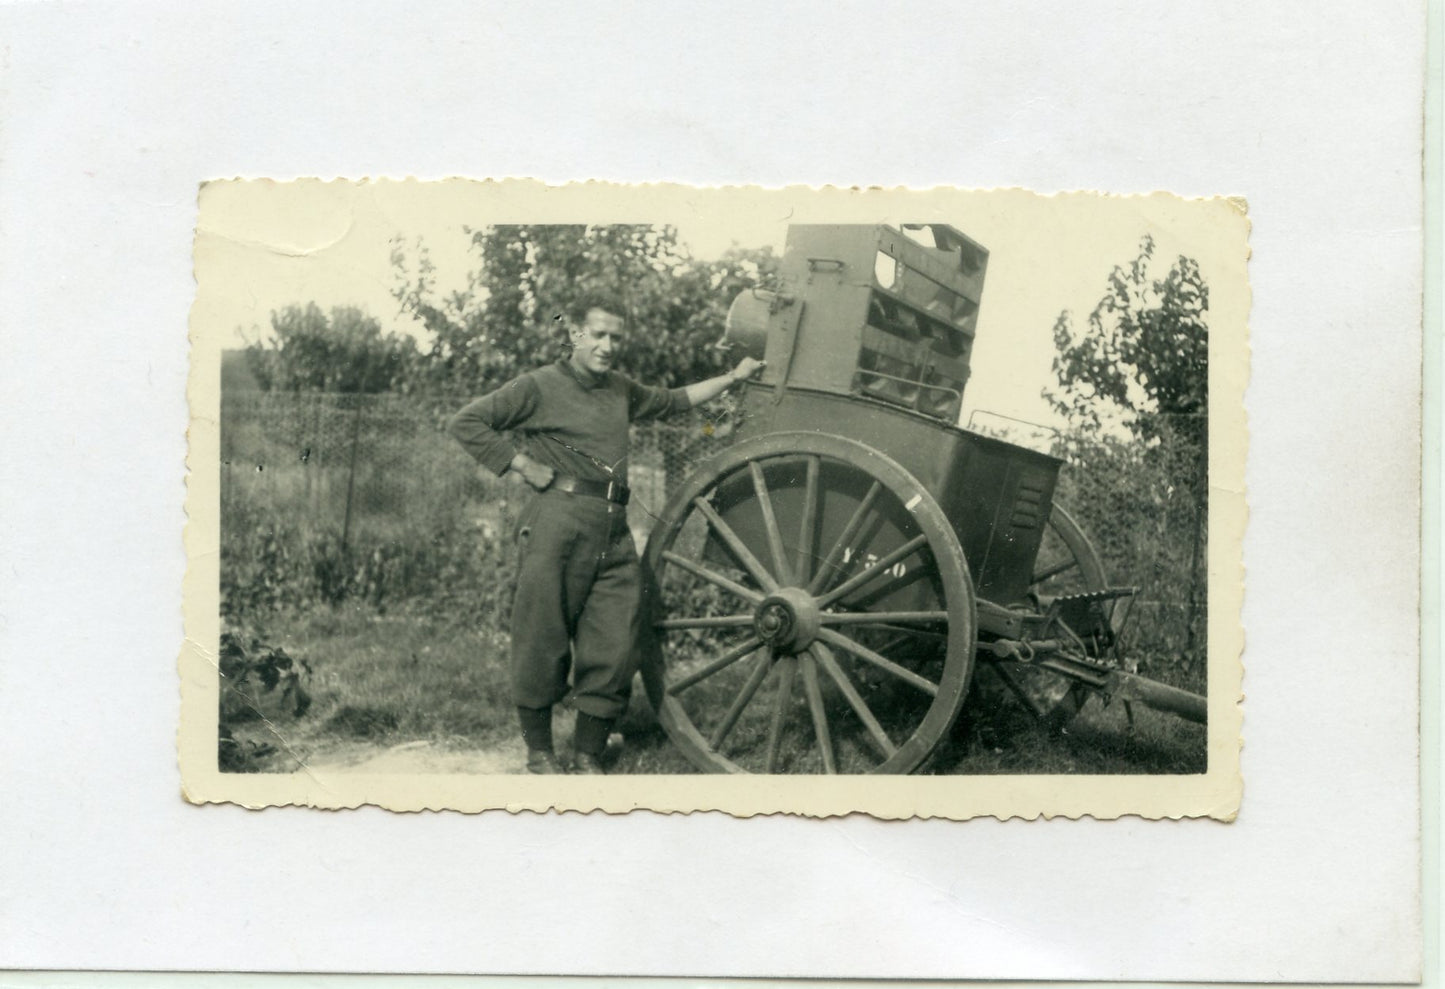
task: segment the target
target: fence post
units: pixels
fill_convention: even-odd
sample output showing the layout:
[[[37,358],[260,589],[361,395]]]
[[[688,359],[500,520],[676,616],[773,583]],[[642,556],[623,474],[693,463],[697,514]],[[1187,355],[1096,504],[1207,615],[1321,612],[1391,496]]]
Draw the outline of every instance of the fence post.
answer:
[[[359,435],[363,406],[361,396],[357,396],[356,411],[353,422],[350,457],[341,544],[341,551],[343,556],[347,554],[352,513],[353,497],[359,445]]]
[[[322,442],[320,403],[312,399],[309,417],[303,410],[301,418],[311,420],[303,423],[301,428],[303,448],[306,454],[304,465],[305,487],[308,510],[319,517],[322,513],[323,498],[320,453]]]

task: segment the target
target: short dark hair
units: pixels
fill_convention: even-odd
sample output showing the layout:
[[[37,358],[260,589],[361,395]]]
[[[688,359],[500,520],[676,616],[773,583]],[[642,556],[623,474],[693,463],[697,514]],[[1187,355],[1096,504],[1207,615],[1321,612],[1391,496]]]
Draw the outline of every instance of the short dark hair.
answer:
[[[567,306],[566,315],[571,325],[578,326],[584,323],[589,312],[595,309],[604,311],[614,316],[623,317],[625,310],[614,296],[598,292],[589,292],[583,294]]]

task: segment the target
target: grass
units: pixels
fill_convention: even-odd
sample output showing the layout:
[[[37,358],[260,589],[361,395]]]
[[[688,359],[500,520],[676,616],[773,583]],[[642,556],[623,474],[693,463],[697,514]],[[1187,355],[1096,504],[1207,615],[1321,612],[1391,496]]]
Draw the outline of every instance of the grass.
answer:
[[[430,751],[506,751],[513,772],[521,769],[515,718],[508,691],[507,638],[501,632],[419,612],[378,612],[366,605],[352,605],[273,616],[254,634],[310,664],[312,707],[304,717],[237,724],[236,736],[271,749],[255,768],[270,772],[293,772],[310,763],[344,763],[363,754],[424,742]],[[1049,731],[1009,697],[988,688],[988,670],[979,670],[971,700],[954,731],[921,769],[936,774],[1076,773],[1113,774],[1204,772],[1204,729],[1135,705],[1131,732],[1121,703],[1104,708],[1094,699],[1064,732]],[[623,773],[676,774],[696,771],[655,722],[640,691],[620,728],[625,739],[612,769]],[[735,732],[740,762],[750,766],[761,757],[776,677],[771,676]],[[790,714],[784,737],[783,765],[815,771],[811,724],[800,706]],[[839,760],[844,769],[861,769],[873,762],[858,742],[839,733]],[[564,753],[570,746],[572,716],[565,703],[557,714],[557,738]],[[828,699],[838,725],[847,721],[839,698]]]
[[[257,634],[266,641],[310,662],[312,707],[304,718],[238,726],[237,735],[276,747],[275,754],[257,768],[285,773],[359,742],[383,747],[423,740],[449,747],[484,748],[499,744],[513,734],[505,659],[506,639],[500,634],[422,615],[381,613],[364,606],[349,605],[333,609],[315,609],[303,614],[273,616]]]
[[[1206,772],[1206,728],[1133,703],[1131,721],[1122,701],[1105,706],[1098,697],[1091,698],[1072,722],[1061,729],[1049,729],[1011,697],[996,705],[985,706],[982,697],[994,696],[978,682],[950,738],[935,751],[923,771],[938,773],[996,774],[1040,773],[1063,774],[1185,774]],[[976,681],[986,680],[991,673],[985,668],[977,672]]]

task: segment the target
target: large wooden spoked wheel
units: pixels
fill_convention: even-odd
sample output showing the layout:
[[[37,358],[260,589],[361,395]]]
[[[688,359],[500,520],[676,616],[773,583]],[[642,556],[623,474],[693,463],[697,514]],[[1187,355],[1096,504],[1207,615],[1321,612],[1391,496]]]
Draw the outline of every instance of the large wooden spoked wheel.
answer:
[[[906,773],[917,767],[946,735],[963,704],[974,660],[976,617],[972,580],[958,539],[942,510],[912,475],[888,457],[854,440],[825,434],[779,432],[741,443],[704,462],[671,498],[649,539],[646,553],[653,638],[644,660],[644,680],[662,726],[697,768],[711,772],[798,773]]]
[[[1101,558],[1075,519],[1060,505],[1054,503],[1040,548],[1030,585],[1030,593],[1046,599],[1071,594],[1102,590],[1109,586]],[[998,671],[1013,690],[1027,695],[1026,704],[1041,713],[1050,727],[1063,728],[1070,723],[1088,700],[1090,693],[1088,689],[1052,671],[1015,663],[999,665]],[[1116,610],[1113,623],[1116,633],[1120,624]]]

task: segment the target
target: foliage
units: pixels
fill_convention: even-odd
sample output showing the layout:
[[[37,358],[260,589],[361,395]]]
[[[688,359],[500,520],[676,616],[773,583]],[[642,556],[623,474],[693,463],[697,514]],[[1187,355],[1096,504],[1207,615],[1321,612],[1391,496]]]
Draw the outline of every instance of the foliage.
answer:
[[[251,370],[263,390],[292,391],[308,390],[349,393],[375,393],[396,390],[406,390],[419,356],[413,339],[396,333],[383,334],[380,322],[357,307],[334,307],[328,316],[314,302],[303,306],[291,305],[270,315],[274,336],[269,342],[252,344],[247,351]]]
[[[337,526],[313,526],[283,506],[255,504],[242,497],[231,498],[222,516],[221,614],[230,621],[243,621],[284,611],[363,602],[381,611],[401,606],[507,627],[514,561],[509,539],[489,534],[462,516],[426,521],[427,506],[417,506],[418,522],[402,532],[384,534],[362,531],[343,547]]]
[[[380,322],[357,307],[335,307],[327,315],[314,302],[272,312],[272,338],[247,348],[247,364],[261,390],[418,394],[442,405],[495,388],[525,370],[554,361],[566,353],[565,313],[581,298],[595,295],[615,302],[630,329],[619,363],[632,378],[673,387],[715,375],[726,368],[726,356],[713,346],[722,336],[728,307],[738,292],[770,282],[778,264],[771,250],[734,248],[713,262],[694,258],[672,228],[641,225],[504,225],[468,231],[477,266],[468,275],[466,289],[443,295],[437,290],[434,267],[425,243],[394,239],[391,246],[396,279],[392,292],[403,312],[418,318],[427,334],[420,349],[412,336],[383,331]]]
[[[505,628],[509,613],[516,516],[529,496],[524,486],[479,470],[449,435],[426,401],[418,397],[274,395],[235,396],[223,401],[221,423],[221,599],[223,615],[235,622],[286,610],[365,603],[379,610],[426,610]],[[720,443],[695,417],[680,425],[653,423],[638,426],[633,438],[631,512],[639,532],[662,506],[667,491],[691,470],[691,457],[711,454]]]
[[[1193,439],[1173,433],[1170,420],[1151,424],[1157,438],[1152,448],[1124,437],[1071,437],[1076,449],[1088,445],[1087,458],[1061,472],[1054,499],[1075,517],[1098,553],[1111,583],[1136,587],[1125,635],[1125,652],[1143,674],[1186,689],[1203,691],[1206,685],[1206,593],[1204,539],[1206,502],[1194,480],[1199,458]]]
[[[360,443],[358,450],[330,448],[324,430],[292,438],[287,417],[257,416],[274,408],[223,406],[222,444],[229,455],[221,476],[221,612],[230,621],[247,621],[281,611],[365,602],[380,610],[405,605],[469,619],[504,622],[509,608],[513,506],[502,483],[452,469],[466,458],[418,406],[413,416],[399,416],[392,403],[381,403],[353,433],[346,411],[345,443]],[[324,437],[306,460],[287,452]],[[298,417],[308,421],[317,408],[297,400]]]
[[[1112,270],[1105,293],[1089,315],[1085,331],[1076,330],[1070,312],[1062,312],[1054,325],[1056,389],[1045,390],[1044,396],[1069,425],[1056,450],[1075,465],[1061,477],[1058,499],[1076,514],[1100,549],[1108,572],[1118,581],[1141,586],[1132,621],[1134,657],[1180,686],[1202,686],[1205,669],[1208,412],[1208,287],[1195,260],[1180,255],[1163,278],[1153,279],[1154,241],[1145,235],[1135,259]]]
[[[432,265],[424,245],[392,241],[397,283],[393,292],[403,310],[415,314],[431,333],[431,345],[422,362],[419,387],[439,394],[475,394],[493,389],[523,371],[552,361],[566,353],[565,313],[580,299],[594,294],[617,302],[630,330],[619,364],[629,375],[649,383],[675,387],[722,372],[726,357],[711,346],[722,337],[727,308],[740,290],[768,282],[778,263],[771,251],[734,248],[717,261],[696,260],[678,240],[675,228],[638,225],[497,225],[470,232],[479,263],[464,291],[438,298]]]
[[[1043,395],[1078,435],[1098,436],[1111,424],[1119,425],[1147,444],[1157,439],[1163,422],[1198,439],[1202,451],[1208,411],[1208,289],[1196,261],[1180,255],[1164,279],[1150,278],[1155,242],[1146,235],[1133,262],[1113,268],[1106,292],[1088,317],[1087,330],[1078,332],[1068,311],[1061,312],[1052,330],[1056,347],[1053,369],[1059,383],[1058,390],[1046,389]]]
[[[220,638],[219,666],[222,684],[218,728],[218,766],[222,772],[255,771],[266,757],[274,753],[275,745],[238,736],[237,728],[246,722],[262,721],[274,730],[274,721],[304,717],[311,705],[312,697],[307,685],[311,678],[312,668],[306,660],[293,658],[282,649],[265,644],[253,635],[247,645],[236,632],[223,631]]]

